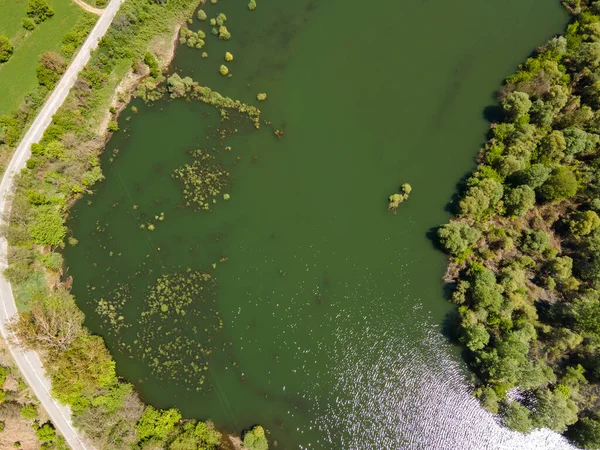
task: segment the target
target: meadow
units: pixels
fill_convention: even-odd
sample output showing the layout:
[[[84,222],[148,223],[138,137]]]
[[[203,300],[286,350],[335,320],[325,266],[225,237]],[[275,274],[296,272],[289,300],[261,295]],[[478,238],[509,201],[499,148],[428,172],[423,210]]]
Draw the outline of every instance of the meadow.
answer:
[[[31,32],[23,29],[22,22],[26,17],[27,0],[0,0],[0,36],[5,36],[10,40],[14,48],[14,53],[8,62],[0,64],[0,85],[2,92],[0,99],[0,116],[9,113],[19,107],[24,101],[27,94],[34,91],[37,85],[36,69],[40,55],[46,51],[60,52],[63,36],[74,28],[78,21],[82,20],[86,13],[75,3],[71,0],[48,0],[48,4],[54,10],[55,16],[37,25]]]

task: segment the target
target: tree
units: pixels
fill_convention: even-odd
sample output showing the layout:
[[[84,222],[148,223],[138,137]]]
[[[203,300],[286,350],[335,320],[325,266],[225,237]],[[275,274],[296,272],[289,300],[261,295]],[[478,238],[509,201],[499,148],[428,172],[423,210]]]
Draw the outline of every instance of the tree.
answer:
[[[0,35],[0,63],[3,63],[8,61],[12,55],[14,50],[13,47],[8,38],[5,37]]]
[[[16,321],[10,324],[10,328],[21,344],[30,349],[62,352],[67,350],[81,332],[84,315],[78,308],[72,296],[65,291],[59,291],[47,297],[40,299],[36,299],[28,310],[21,313]]]
[[[577,422],[569,431],[570,437],[582,448],[593,450],[600,449],[600,421],[596,420],[592,418],[584,417]]]
[[[205,450],[213,450],[219,443],[222,435],[216,430],[211,422],[202,422],[188,421],[183,424],[182,430],[174,440],[169,445],[169,450],[188,450],[192,449]]]
[[[528,113],[532,105],[529,95],[523,92],[515,91],[507,95],[502,103],[502,104],[507,120],[511,122],[515,122]]]
[[[541,230],[534,231],[534,230],[527,229],[523,231],[521,238],[521,243],[520,247],[522,251],[531,255],[536,255],[541,253],[547,248],[550,243],[550,239],[547,233]]]
[[[573,215],[573,219],[568,222],[571,233],[573,233],[577,237],[585,236],[589,234],[600,226],[600,218],[596,212],[588,210],[589,211],[579,212]]]
[[[572,156],[581,154],[594,148],[598,141],[598,135],[588,133],[583,130],[576,128],[568,128],[562,131],[565,138],[566,145],[565,154]]]
[[[538,427],[546,427],[552,430],[562,433],[566,430],[568,425],[574,424],[577,420],[578,407],[570,398],[568,392],[568,388],[563,389],[560,385],[553,390],[546,389],[539,391],[536,395],[536,399],[534,411],[532,415],[534,425]]]
[[[438,229],[438,236],[441,244],[447,252],[454,256],[458,256],[463,254],[477,242],[481,236],[481,232],[477,229],[470,226],[464,222],[452,222],[443,226]]]
[[[27,15],[34,20],[37,24],[41,23],[50,18],[54,15],[53,9],[48,5],[46,0],[29,0],[26,11]]]
[[[64,58],[60,55],[54,52],[44,52],[40,57],[39,61],[40,63],[36,70],[39,85],[52,89],[61,76],[66,71],[67,64]]]
[[[578,182],[573,172],[565,166],[560,166],[554,169],[553,169],[550,175],[543,185],[538,188],[538,192],[546,202],[551,202],[560,200],[574,196],[576,194],[578,187]]]
[[[472,351],[480,350],[486,346],[489,342],[490,336],[483,324],[476,324],[472,325],[463,323],[462,328],[462,333],[460,337],[460,341],[465,345]]]
[[[543,185],[550,175],[552,169],[542,164],[532,164],[529,168],[522,171],[515,175],[515,181],[519,184],[525,184],[534,189],[536,189]]]
[[[149,405],[144,411],[137,425],[138,438],[140,442],[151,440],[164,441],[175,429],[176,424],[181,420],[181,415],[178,410],[173,408],[168,410],[158,410]]]
[[[554,130],[542,140],[538,149],[538,155],[537,160],[544,164],[549,165],[560,162],[565,156],[565,152],[567,145],[565,138],[560,130]]]
[[[257,425],[248,431],[244,434],[243,445],[245,449],[250,450],[268,450],[268,444],[263,427]]]
[[[471,268],[471,294],[473,305],[477,308],[481,308],[488,311],[499,312],[503,301],[503,297],[502,295],[503,289],[501,285],[497,284],[495,275],[492,271],[482,266],[478,265]]]
[[[510,428],[519,432],[525,433],[530,432],[533,426],[530,416],[530,411],[525,407],[516,401],[512,401],[504,406],[502,413],[503,419],[506,425]]]
[[[529,185],[522,185],[510,190],[505,194],[504,201],[508,214],[512,216],[522,216],[524,215],[535,206],[535,192]]]

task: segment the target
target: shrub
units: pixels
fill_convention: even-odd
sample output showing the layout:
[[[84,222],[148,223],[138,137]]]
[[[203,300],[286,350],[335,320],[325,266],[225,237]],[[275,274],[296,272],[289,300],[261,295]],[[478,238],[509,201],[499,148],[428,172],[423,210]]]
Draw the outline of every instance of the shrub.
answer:
[[[22,417],[27,420],[32,420],[36,418],[37,416],[37,408],[32,404],[29,404],[22,406],[20,411]]]
[[[0,35],[0,63],[3,63],[8,61],[12,55],[14,50],[13,47],[8,38],[5,37]]]
[[[31,31],[35,28],[35,24],[34,20],[28,17],[22,20],[22,27],[26,30]]]
[[[256,0],[250,0],[250,1],[248,5],[248,9],[252,11],[255,10],[257,5]]]

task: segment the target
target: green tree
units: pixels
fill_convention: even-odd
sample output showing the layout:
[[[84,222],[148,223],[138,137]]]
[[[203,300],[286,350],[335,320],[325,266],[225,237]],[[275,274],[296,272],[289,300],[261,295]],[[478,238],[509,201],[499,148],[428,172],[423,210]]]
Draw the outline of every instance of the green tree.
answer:
[[[460,341],[472,351],[480,350],[486,346],[489,342],[490,336],[483,324],[476,324],[472,325],[463,323],[462,328],[462,332],[460,337]]]
[[[516,180],[518,184],[524,184],[534,189],[536,189],[543,185],[550,175],[552,169],[542,164],[532,164],[529,168],[522,171],[515,176]]]
[[[569,222],[569,226],[571,233],[578,237],[589,235],[589,234],[600,226],[600,218],[595,211],[587,210],[589,211],[579,212],[573,215],[571,220]]]
[[[26,10],[27,15],[34,20],[37,24],[41,23],[50,18],[54,15],[53,9],[48,5],[46,0],[29,0]]]
[[[502,104],[506,117],[508,121],[515,122],[527,114],[532,106],[532,103],[527,93],[516,91],[507,95],[503,101]]]
[[[188,421],[183,425],[182,429],[174,440],[169,445],[169,450],[211,450],[216,448],[220,442],[221,438],[221,434],[216,430],[211,422],[202,422]]]
[[[548,178],[538,190],[538,192],[546,202],[551,202],[560,200],[574,196],[576,194],[578,187],[578,182],[573,172],[565,166],[560,166],[552,170],[552,171]]]
[[[526,433],[532,430],[533,426],[529,410],[516,401],[511,401],[502,409],[502,416],[505,423],[508,427],[519,432]]]
[[[547,233],[541,230],[535,230],[525,229],[522,234],[520,247],[522,251],[531,255],[536,255],[541,253],[548,247],[550,243],[550,239]]]
[[[142,442],[148,440],[164,441],[175,429],[176,424],[180,421],[182,417],[178,410],[173,408],[168,410],[158,410],[149,405],[145,410],[136,427],[139,441]]]
[[[561,131],[557,130],[554,130],[542,140],[538,149],[537,160],[542,163],[548,165],[560,162],[565,156],[565,152],[567,145],[565,138]]]
[[[582,448],[593,450],[597,450],[600,449],[600,421],[596,420],[592,418],[584,417],[577,422],[570,430],[569,436]]]
[[[258,425],[248,431],[244,434],[243,445],[245,449],[250,450],[268,450],[268,442],[266,438],[264,429]]]
[[[534,413],[532,416],[535,427],[546,427],[552,430],[562,433],[566,430],[568,425],[574,424],[577,420],[578,407],[569,396],[564,389],[555,388],[554,390],[542,390],[537,392]]]
[[[0,35],[0,63],[3,63],[8,61],[12,55],[14,50],[12,45],[8,38],[5,37]]]
[[[477,229],[470,226],[464,222],[452,222],[443,226],[438,229],[438,236],[441,244],[447,252],[454,256],[458,256],[463,254],[473,246],[478,241],[481,236],[481,232]]]
[[[529,185],[522,185],[508,191],[503,199],[506,206],[508,214],[512,216],[523,216],[535,206],[535,192]]]
[[[503,289],[501,285],[497,284],[495,275],[492,271],[482,266],[471,267],[471,294],[473,305],[477,308],[481,308],[490,311],[499,312],[501,308],[503,300]]]

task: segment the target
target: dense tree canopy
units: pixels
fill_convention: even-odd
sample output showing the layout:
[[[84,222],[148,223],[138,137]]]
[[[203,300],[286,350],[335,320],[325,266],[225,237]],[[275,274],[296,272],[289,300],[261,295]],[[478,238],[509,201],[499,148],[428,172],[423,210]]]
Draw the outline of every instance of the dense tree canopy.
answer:
[[[451,255],[446,279],[456,286],[451,299],[458,305],[458,339],[467,348],[470,363],[481,379],[476,392],[486,409],[501,415],[507,426],[525,432],[535,428],[546,427],[566,435],[586,448],[600,448],[600,408],[595,400],[600,384],[600,161],[600,8],[600,1],[568,0],[565,4],[574,17],[565,34],[551,39],[509,77],[498,95],[505,117],[500,123],[492,124],[488,141],[481,152],[477,169],[468,180],[456,208],[456,218],[438,230],[440,245]]]

